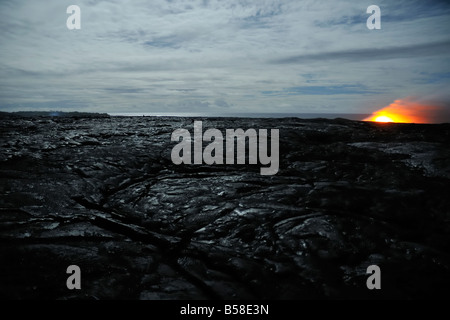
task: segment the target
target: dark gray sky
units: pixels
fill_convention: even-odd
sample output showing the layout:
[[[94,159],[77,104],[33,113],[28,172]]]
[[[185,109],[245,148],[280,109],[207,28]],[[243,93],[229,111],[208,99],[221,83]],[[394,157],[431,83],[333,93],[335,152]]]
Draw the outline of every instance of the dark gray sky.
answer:
[[[99,112],[208,112],[217,113],[258,112],[369,113],[404,97],[418,97],[422,100],[449,101],[450,75],[450,5],[440,1],[321,1],[205,0],[197,1],[159,0],[143,1],[51,0],[47,1],[1,0],[0,5],[0,111],[32,110],[71,110]],[[381,30],[368,30],[366,8],[373,3],[381,7]],[[66,7],[76,3],[81,9],[81,30],[68,30]]]

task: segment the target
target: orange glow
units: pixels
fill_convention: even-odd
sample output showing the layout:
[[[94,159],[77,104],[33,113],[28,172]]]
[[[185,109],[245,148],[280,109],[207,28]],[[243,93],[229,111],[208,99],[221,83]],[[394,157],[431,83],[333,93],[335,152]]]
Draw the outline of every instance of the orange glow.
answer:
[[[381,115],[377,117],[372,121],[379,122],[393,122],[393,121],[390,117]]]
[[[413,101],[409,98],[396,100],[389,105],[373,113],[370,117],[363,119],[363,121],[385,122],[406,123],[428,123],[433,122],[433,115],[439,108],[432,105],[428,105]]]

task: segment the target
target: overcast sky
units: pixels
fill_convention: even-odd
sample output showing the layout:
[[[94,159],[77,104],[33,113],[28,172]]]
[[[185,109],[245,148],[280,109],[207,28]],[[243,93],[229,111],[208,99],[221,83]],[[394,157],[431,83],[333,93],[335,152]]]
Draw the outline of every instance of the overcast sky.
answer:
[[[450,5],[443,1],[339,1],[213,0],[188,1],[140,0],[101,1],[97,0],[49,0],[45,1],[0,0],[0,111],[35,110],[71,110],[101,112],[190,112],[235,113],[239,112],[320,113],[368,113],[387,105],[398,98],[410,97],[449,101],[450,75]],[[366,27],[367,7],[373,3],[381,7],[381,30],[370,30]],[[81,8],[81,30],[68,30],[66,8],[73,3]]]

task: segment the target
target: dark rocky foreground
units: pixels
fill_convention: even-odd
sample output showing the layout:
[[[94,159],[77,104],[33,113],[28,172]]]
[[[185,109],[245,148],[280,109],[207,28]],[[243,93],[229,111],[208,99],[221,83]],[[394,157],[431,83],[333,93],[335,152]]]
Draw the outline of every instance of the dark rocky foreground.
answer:
[[[377,124],[339,120],[263,119],[203,119],[203,129],[250,128],[280,129],[280,170],[276,176],[260,176],[259,165],[173,165],[170,156],[173,145],[169,138],[175,128],[187,128],[192,132],[193,119],[177,118],[114,118],[42,118],[2,119],[0,126],[0,298],[5,299],[223,299],[428,298],[450,298],[450,125]],[[381,267],[381,290],[368,290],[366,268],[373,263]],[[73,264],[80,266],[82,290],[68,290],[66,268]]]

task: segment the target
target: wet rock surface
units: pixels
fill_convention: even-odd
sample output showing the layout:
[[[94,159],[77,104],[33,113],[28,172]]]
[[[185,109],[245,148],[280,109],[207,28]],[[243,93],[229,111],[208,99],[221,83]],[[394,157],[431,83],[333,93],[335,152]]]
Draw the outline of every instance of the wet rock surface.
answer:
[[[337,120],[204,118],[203,129],[280,129],[280,171],[274,176],[260,176],[260,165],[174,165],[169,157],[175,142],[171,142],[171,133],[177,128],[185,128],[193,132],[193,118],[112,117],[108,118],[29,118],[0,120],[0,297],[10,299],[241,299],[416,298],[449,298],[450,274],[450,125],[379,124]],[[79,265],[82,273],[82,290],[68,290],[66,268],[71,264]],[[367,267],[374,264],[381,267],[381,290],[367,290]]]

